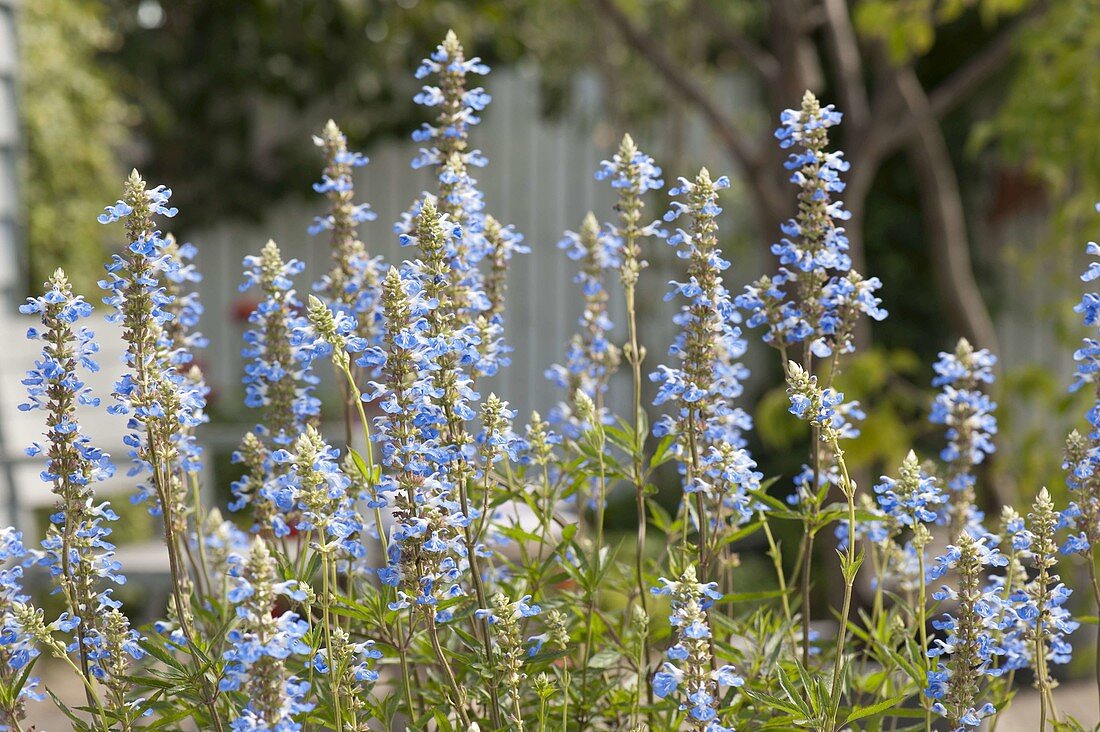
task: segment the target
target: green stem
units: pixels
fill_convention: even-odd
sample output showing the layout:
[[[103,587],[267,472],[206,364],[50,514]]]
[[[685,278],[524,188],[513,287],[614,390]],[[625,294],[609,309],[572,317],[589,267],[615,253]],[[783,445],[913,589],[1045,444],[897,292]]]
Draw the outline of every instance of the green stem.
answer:
[[[632,453],[632,474],[636,497],[637,523],[638,523],[635,553],[635,577],[637,585],[639,601],[643,611],[647,611],[646,587],[644,577],[644,557],[646,541],[647,518],[645,504],[645,491],[643,465],[645,436],[640,433],[643,421],[641,360],[637,327],[635,293],[634,283],[628,283],[624,286],[628,321],[628,327],[631,351],[629,360],[632,367],[633,399],[634,445]]]
[[[801,581],[802,623],[802,663],[805,668],[809,669],[810,651],[810,577],[812,565],[813,550],[816,532],[809,524],[804,524],[802,560]]]
[[[762,509],[759,516],[769,547],[769,555],[772,559],[781,594],[781,600],[783,608],[785,621],[793,635],[793,617],[787,590],[787,583],[782,561],[782,554],[778,544],[775,540],[765,513]],[[794,645],[797,646],[797,640]]]
[[[211,579],[205,543],[202,539],[202,528],[205,520],[198,477],[197,472],[189,471],[187,477],[192,489],[192,497],[194,512],[194,521],[196,530],[200,572],[201,576],[200,581],[206,585],[209,592]]]
[[[212,689],[198,656],[197,647],[181,588],[182,569],[178,551],[178,540],[174,531],[173,505],[170,494],[170,479],[164,476],[155,451],[150,456],[150,464],[162,507],[165,537],[172,581],[172,590],[181,631],[185,638],[195,671],[203,688],[203,701],[211,716],[211,720],[218,732],[223,732],[223,727],[216,703],[216,689]],[[151,430],[148,436],[151,445],[156,444],[152,441],[154,436]]]
[[[810,573],[812,564],[814,540],[816,533],[816,529],[807,534],[806,551],[803,558],[804,562],[802,580],[802,609],[803,613],[802,628],[802,646],[803,666],[809,669],[810,650],[809,646],[810,640],[811,605],[810,600]],[[821,465],[821,431],[819,426],[813,425],[811,429],[811,455],[813,482],[808,492],[816,508],[816,494],[820,487]],[[812,357],[807,353],[806,358],[808,364],[812,363]]]
[[[336,732],[343,732],[342,711],[342,706],[340,702],[332,644],[330,609],[331,604],[330,577],[330,570],[331,558],[330,553],[323,548],[324,538],[322,531],[317,539],[322,545],[321,551],[322,561],[322,614],[323,634],[325,639],[327,660],[329,665],[329,687],[333,702]]]
[[[437,626],[433,612],[430,608],[427,612],[429,637],[435,654],[443,669],[452,695],[451,703],[466,731],[470,726],[470,721],[465,708],[465,697],[458,684],[456,677],[439,641]]]
[[[923,686],[927,687],[930,668],[927,654],[928,646],[926,607],[926,581],[924,551],[924,546],[919,546],[918,551],[918,563],[919,579],[917,609],[917,619],[921,644],[921,663],[924,674],[922,681]],[[927,696],[921,695],[922,702],[925,712],[925,732],[931,732],[931,707]]]
[[[371,492],[375,520],[384,562],[388,557],[388,539],[383,525],[381,511],[378,500],[375,479],[373,473],[375,463],[368,419],[366,415],[361,393],[357,386],[349,365],[345,364],[343,370],[349,390],[355,402],[362,427],[363,436],[365,441],[366,461],[369,475],[365,477]]]
[[[71,669],[79,675],[86,692],[96,708],[100,721],[103,725],[104,732],[111,732],[111,726],[106,718],[106,712],[95,688],[88,677],[83,674],[81,670],[72,660],[59,644],[54,650],[54,655],[64,660]]]
[[[1098,579],[1096,567],[1096,560],[1091,542],[1086,557],[1088,565],[1092,590],[1094,599],[1098,612],[1100,612],[1100,583]],[[1098,631],[1096,638],[1096,645],[1094,662],[1095,666],[1095,674],[1098,692],[1098,700],[1100,700],[1100,631]]]
[[[848,526],[848,537],[846,553],[845,589],[844,594],[843,607],[839,620],[839,626],[831,688],[831,696],[832,708],[830,722],[831,730],[836,728],[836,718],[840,705],[840,687],[844,665],[845,645],[852,600],[853,588],[856,571],[855,565],[856,555],[855,546],[856,542],[855,487],[849,475],[843,453],[834,437],[832,447],[838,465],[841,471],[843,491],[847,500]]]
[[[1040,693],[1040,719],[1039,732],[1045,732],[1047,725],[1048,707],[1046,672],[1045,647],[1043,636],[1041,617],[1036,621],[1035,660],[1035,668],[1038,679],[1037,683]]]
[[[401,617],[399,613],[395,621],[397,637],[396,647],[398,652],[401,672],[404,699],[409,717],[411,722],[415,720],[414,704],[412,697],[412,686],[406,639],[401,621]],[[413,633],[411,612],[410,619],[409,638]]]
[[[598,455],[599,476],[597,490],[597,502],[595,526],[596,532],[593,556],[589,564],[589,574],[585,588],[587,611],[584,659],[582,671],[582,700],[587,700],[587,684],[590,660],[592,656],[596,599],[595,586],[601,564],[601,558],[603,542],[603,528],[606,498],[606,470],[604,458],[605,438],[602,424],[594,424],[593,428],[597,435],[596,451]]]

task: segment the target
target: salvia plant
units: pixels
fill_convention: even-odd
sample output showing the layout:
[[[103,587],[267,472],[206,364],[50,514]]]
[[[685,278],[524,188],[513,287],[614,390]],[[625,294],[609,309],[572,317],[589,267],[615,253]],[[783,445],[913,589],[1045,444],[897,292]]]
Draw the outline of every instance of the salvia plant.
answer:
[[[243,261],[242,287],[257,299],[244,336],[243,394],[253,422],[233,456],[241,471],[224,511],[203,502],[201,434],[208,392],[195,352],[203,347],[194,248],[163,229],[176,213],[168,187],[150,185],[135,171],[100,217],[122,243],[101,284],[109,319],[125,341],[125,372],[108,395],[93,394],[84,378],[97,368],[97,339],[85,324],[93,308],[59,269],[21,309],[42,352],[25,375],[26,409],[41,415],[42,437],[27,448],[56,504],[42,538],[0,529],[0,730],[26,731],[48,695],[78,730],[196,729],[220,732],[323,730],[871,730],[994,729],[1019,688],[1031,684],[1040,703],[1034,729],[1085,729],[1058,709],[1055,688],[1080,622],[1070,609],[1100,603],[1094,551],[1100,536],[1100,400],[1067,440],[1064,464],[1072,502],[1062,507],[1042,488],[1031,505],[984,514],[980,499],[997,433],[994,354],[962,339],[931,367],[931,421],[942,440],[939,453],[907,456],[862,486],[845,455],[865,416],[859,402],[837,390],[838,379],[873,321],[884,319],[877,278],[854,271],[844,228],[845,157],[828,140],[842,113],[809,94],[781,116],[776,141],[788,154],[793,216],[780,227],[771,273],[753,279],[724,255],[719,222],[729,178],[701,170],[666,187],[662,170],[628,135],[595,173],[618,198],[612,211],[590,213],[558,245],[575,265],[581,316],[561,360],[545,372],[561,397],[545,414],[520,415],[487,386],[509,360],[504,335],[509,264],[528,250],[515,228],[494,218],[473,174],[489,162],[475,146],[476,127],[491,98],[474,80],[489,70],[450,34],[416,72],[429,121],[413,134],[429,184],[393,229],[408,256],[385,264],[359,230],[376,215],[356,194],[355,171],[368,163],[330,120],[315,138],[325,210],[309,229],[330,247],[331,258],[318,282],[302,284],[304,266],[270,242]],[[160,519],[168,560],[170,599],[160,620],[132,624],[114,593],[126,580],[110,537],[119,515],[97,490],[123,460],[136,501]],[[745,403],[743,357],[757,333],[785,378],[791,420],[806,432],[808,450],[797,476],[766,480],[749,451],[753,405]],[[648,353],[639,336],[637,302],[652,253],[669,245],[683,263],[666,296],[676,307],[672,343]],[[127,456],[108,456],[81,427],[82,416],[100,408],[125,423]],[[1074,386],[1100,391],[1100,332],[1077,350]],[[737,558],[746,546],[762,546],[775,572],[774,590],[745,575]],[[616,492],[636,511],[637,535],[605,534],[606,512]],[[321,384],[335,379],[343,432],[323,430]],[[59,694],[40,678],[47,663],[74,677],[81,693]],[[1088,293],[1077,308],[1087,328],[1100,330],[1100,294]],[[1081,554],[1089,584],[1071,603],[1072,556]],[[615,414],[610,388],[616,373],[628,386],[626,414]],[[675,481],[675,506],[658,501],[656,485]],[[837,602],[825,609],[811,597],[829,583]],[[1081,279],[1100,280],[1100,260]]]

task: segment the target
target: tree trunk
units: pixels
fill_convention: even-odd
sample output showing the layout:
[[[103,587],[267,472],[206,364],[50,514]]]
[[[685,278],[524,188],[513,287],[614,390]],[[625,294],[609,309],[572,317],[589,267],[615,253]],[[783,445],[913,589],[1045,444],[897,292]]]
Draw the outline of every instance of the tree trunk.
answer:
[[[911,69],[900,69],[897,75],[898,86],[917,121],[916,134],[906,146],[907,156],[915,172],[929,250],[934,264],[933,270],[953,327],[976,347],[998,352],[998,340],[992,320],[978,287],[972,267],[962,197],[952,160],[940,126],[933,117],[924,92]]]

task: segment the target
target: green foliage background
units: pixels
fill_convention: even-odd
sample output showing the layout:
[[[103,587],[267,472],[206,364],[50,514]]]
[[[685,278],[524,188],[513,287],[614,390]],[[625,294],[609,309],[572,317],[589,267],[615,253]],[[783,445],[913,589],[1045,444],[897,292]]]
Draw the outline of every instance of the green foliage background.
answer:
[[[106,9],[100,0],[36,0],[19,5],[21,50],[20,109],[25,144],[22,172],[22,192],[26,213],[25,222],[30,265],[28,287],[37,288],[58,265],[65,268],[79,291],[90,292],[103,269],[103,235],[96,219],[105,201],[112,198],[119,181],[118,151],[126,135],[126,110],[113,75],[99,58],[118,41],[104,20]]]

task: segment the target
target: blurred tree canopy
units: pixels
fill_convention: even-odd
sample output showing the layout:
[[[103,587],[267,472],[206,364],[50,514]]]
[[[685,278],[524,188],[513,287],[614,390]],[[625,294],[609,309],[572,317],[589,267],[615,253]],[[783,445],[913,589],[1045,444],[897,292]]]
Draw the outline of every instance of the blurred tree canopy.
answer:
[[[533,57],[542,68],[548,110],[560,106],[578,69],[595,70],[607,78],[608,110],[622,126],[641,115],[677,116],[689,111],[702,117],[746,182],[764,244],[791,207],[779,151],[768,136],[780,109],[795,105],[806,87],[837,103],[846,116],[839,143],[854,164],[846,200],[854,216],[848,228],[857,267],[866,261],[869,199],[884,165],[901,153],[914,177],[924,252],[937,263],[928,270],[938,284],[939,311],[977,344],[996,348],[996,335],[970,259],[968,212],[960,181],[974,162],[963,155],[966,138],[951,127],[964,115],[964,130],[981,121],[986,150],[1004,151],[1048,179],[1078,180],[1077,168],[1098,164],[1050,141],[1089,135],[1076,121],[1096,112],[1089,98],[1097,86],[1073,83],[1088,72],[1098,26],[1094,0],[796,0],[717,2],[713,0],[346,0],[243,0],[229,4],[204,0],[106,0],[111,25],[121,42],[110,54],[124,97],[142,111],[139,127],[152,179],[174,181],[184,216],[256,215],[272,200],[305,186],[314,166],[305,140],[319,118],[340,118],[354,143],[410,129],[417,117],[409,100],[416,84],[408,72],[448,27],[455,27],[470,48],[495,63]],[[730,110],[713,93],[715,80],[734,75],[749,82],[761,103],[750,110]]]
[[[414,0],[266,0],[204,1],[108,0],[109,16],[122,43],[109,56],[126,97],[143,112],[137,131],[149,152],[146,173],[151,180],[173,181],[181,215],[207,219],[225,216],[256,216],[285,194],[305,190],[316,175],[317,159],[308,141],[322,120],[334,117],[357,146],[384,135],[406,135],[420,119],[411,99],[419,85],[410,74],[451,25],[484,55],[513,57],[521,50],[509,21],[510,6],[503,2],[418,2]]]
[[[116,156],[126,131],[125,108],[112,77],[99,57],[115,40],[103,20],[104,8],[100,0],[37,0],[20,5],[21,76],[20,81],[20,113],[24,137],[22,195],[26,208],[25,228],[29,247],[29,287],[37,290],[57,266],[64,266],[80,292],[91,292],[102,270],[102,230],[95,218],[109,199],[113,200],[119,179]]]
[[[254,216],[285,193],[304,190],[315,165],[305,140],[319,118],[338,117],[355,143],[408,130],[419,117],[409,99],[416,84],[408,72],[449,26],[492,64],[531,57],[541,64],[548,111],[560,107],[578,70],[594,70],[606,77],[608,111],[622,127],[641,115],[675,117],[690,109],[702,116],[749,184],[764,243],[791,206],[776,146],[768,139],[777,111],[796,104],[804,87],[837,104],[847,114],[840,143],[855,164],[849,194],[856,263],[863,261],[868,221],[865,202],[885,165],[902,152],[916,180],[916,193],[945,313],[960,331],[985,346],[996,344],[970,263],[967,222],[958,180],[971,172],[964,144],[1000,155],[1039,176],[1057,195],[1100,188],[1096,65],[1100,28],[1096,0],[739,0],[338,0],[241,0],[229,4],[212,0],[44,0],[23,5],[23,114],[27,133],[29,238],[41,261],[74,261],[64,241],[98,241],[83,211],[102,204],[123,128],[123,99],[134,109],[133,126],[149,177],[173,182],[185,217]],[[730,110],[711,94],[714,80],[734,75],[750,81],[761,103],[751,110]]]

